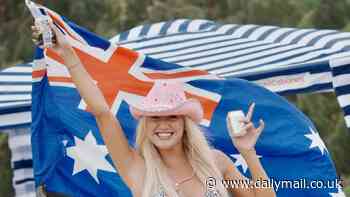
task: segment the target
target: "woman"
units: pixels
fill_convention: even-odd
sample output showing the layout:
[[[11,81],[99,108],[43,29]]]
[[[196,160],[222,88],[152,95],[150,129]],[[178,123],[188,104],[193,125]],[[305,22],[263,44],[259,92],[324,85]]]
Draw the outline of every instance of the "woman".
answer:
[[[198,101],[186,98],[182,84],[173,80],[156,81],[153,87],[145,98],[137,105],[130,107],[131,114],[139,120],[135,148],[130,146],[118,121],[110,111],[109,107],[101,92],[87,72],[72,48],[63,35],[55,26],[51,25],[56,37],[56,42],[52,49],[62,57],[72,79],[80,94],[95,117],[100,131],[118,172],[130,189],[134,197],[150,197],[157,196],[178,197],[193,196],[197,197],[208,196],[218,196],[227,197],[232,195],[242,197],[255,196],[260,197],[275,196],[274,188],[260,188],[246,186],[248,180],[237,169],[232,162],[223,152],[210,148],[203,134],[197,125],[202,120],[203,113],[201,105]],[[253,178],[252,183],[258,180],[269,180],[257,156],[254,148],[257,140],[264,127],[262,120],[259,127],[255,128],[251,121],[255,104],[251,104],[246,119],[242,121],[245,125],[246,135],[232,139],[235,146],[247,163]],[[220,181],[224,179],[242,181],[240,185],[226,188]],[[38,28],[32,27],[34,40],[37,44],[39,35]]]

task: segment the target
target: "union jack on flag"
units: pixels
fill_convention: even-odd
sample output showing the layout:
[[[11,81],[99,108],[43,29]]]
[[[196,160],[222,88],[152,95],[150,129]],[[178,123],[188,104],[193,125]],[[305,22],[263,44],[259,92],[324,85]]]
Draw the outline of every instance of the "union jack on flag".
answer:
[[[127,106],[145,96],[156,79],[177,79],[186,82],[185,88],[187,96],[198,99],[204,107],[205,114],[201,126],[213,147],[220,149],[232,158],[237,168],[246,176],[250,176],[247,165],[243,158],[234,147],[225,126],[226,112],[235,110],[246,112],[250,102],[256,102],[255,116],[253,121],[256,125],[261,117],[267,125],[256,146],[259,157],[270,178],[274,180],[284,180],[297,181],[303,179],[308,183],[315,180],[319,180],[326,185],[327,180],[336,182],[337,176],[333,163],[327,150],[315,127],[309,119],[282,97],[264,88],[244,80],[236,79],[225,80],[201,70],[196,70],[158,60],[126,48],[111,43],[80,27],[54,12],[44,7],[38,6],[44,14],[48,14],[70,42],[86,69],[102,91],[109,105],[121,124],[131,146],[134,144],[136,121],[132,118]],[[36,186],[44,185],[47,191],[57,192],[72,196],[131,196],[131,192],[125,184],[114,167],[99,131],[94,117],[89,113],[86,105],[76,90],[67,70],[63,64],[63,59],[49,49],[44,50],[37,48],[34,63],[33,74],[32,107],[32,143],[34,171]],[[320,188],[275,188],[279,196],[342,196],[341,187],[329,186]]]

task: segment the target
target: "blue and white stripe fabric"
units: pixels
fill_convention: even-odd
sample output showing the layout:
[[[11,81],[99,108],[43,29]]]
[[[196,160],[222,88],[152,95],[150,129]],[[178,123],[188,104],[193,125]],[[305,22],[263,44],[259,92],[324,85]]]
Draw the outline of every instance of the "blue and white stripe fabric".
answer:
[[[0,131],[5,128],[13,127],[17,126],[30,125],[31,121],[31,101],[32,79],[31,75],[32,71],[32,64],[19,64],[19,65],[5,69],[0,72]]]
[[[8,142],[11,153],[11,165],[13,172],[13,187],[15,191],[16,197],[35,197],[35,189],[33,173],[33,169],[32,152],[30,140],[31,108],[31,101],[32,79],[31,75],[32,71],[32,64],[19,64],[19,65],[5,69],[0,72],[0,132],[8,133]]]
[[[336,93],[338,102],[339,102],[340,106],[343,110],[345,118],[345,122],[348,128],[350,128],[350,58],[338,58],[331,61],[330,60],[331,69],[332,67],[333,81],[333,87]]]
[[[8,133],[8,141],[9,147],[11,151],[11,167],[13,170],[13,186],[15,191],[16,197],[35,197],[35,187],[33,174],[33,170],[32,151],[30,140],[30,127],[29,126],[25,127],[19,127],[6,129],[5,132]]]

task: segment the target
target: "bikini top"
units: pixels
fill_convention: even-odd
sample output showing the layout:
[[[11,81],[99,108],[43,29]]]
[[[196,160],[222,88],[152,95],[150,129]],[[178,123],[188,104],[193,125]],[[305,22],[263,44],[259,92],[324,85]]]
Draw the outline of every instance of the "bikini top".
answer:
[[[204,197],[221,197],[220,193],[215,189],[208,189],[207,187]],[[159,191],[152,196],[153,197],[167,197],[165,191],[163,187],[160,187]]]

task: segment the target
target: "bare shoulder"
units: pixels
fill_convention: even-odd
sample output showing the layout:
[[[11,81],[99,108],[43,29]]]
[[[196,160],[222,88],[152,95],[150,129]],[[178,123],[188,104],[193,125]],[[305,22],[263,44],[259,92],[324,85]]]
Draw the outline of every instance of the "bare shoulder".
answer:
[[[233,162],[228,155],[223,152],[220,150],[216,149],[212,149],[216,162],[217,165],[220,170],[226,179],[227,178],[242,178],[242,175],[236,167]]]
[[[221,161],[225,161],[229,160],[229,158],[225,153],[218,149],[212,149],[214,155],[216,159]]]
[[[226,170],[227,170],[231,163],[230,159],[225,153],[220,150],[216,149],[212,149],[213,154],[215,159],[215,161],[218,167],[222,173],[223,174],[225,174]]]

